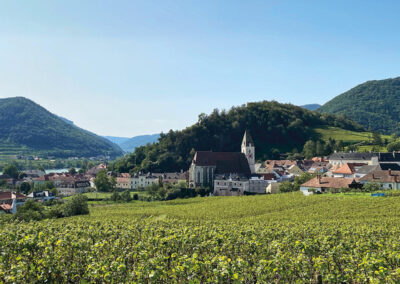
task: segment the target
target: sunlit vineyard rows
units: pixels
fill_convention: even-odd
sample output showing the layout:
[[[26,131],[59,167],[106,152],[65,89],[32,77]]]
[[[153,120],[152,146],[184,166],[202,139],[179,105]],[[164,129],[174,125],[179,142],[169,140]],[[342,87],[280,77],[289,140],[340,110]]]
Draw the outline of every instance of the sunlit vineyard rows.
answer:
[[[91,216],[74,217],[30,223],[11,224],[1,223],[0,244],[0,282],[113,282],[162,283],[169,282],[194,283],[215,282],[226,283],[283,282],[385,282],[398,281],[400,277],[400,198],[360,198],[329,195],[304,197],[298,193],[263,196],[198,198],[166,202],[136,202],[129,204],[91,206]]]

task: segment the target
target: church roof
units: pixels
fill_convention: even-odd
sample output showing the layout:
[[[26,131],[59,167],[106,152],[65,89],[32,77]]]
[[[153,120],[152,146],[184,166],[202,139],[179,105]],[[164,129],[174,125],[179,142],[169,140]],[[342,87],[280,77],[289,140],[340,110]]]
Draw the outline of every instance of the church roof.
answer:
[[[254,148],[254,143],[249,131],[246,130],[244,134],[243,141],[242,140],[242,145],[249,146],[250,146],[250,143]]]
[[[202,151],[198,151],[195,155],[193,161],[196,166],[211,166],[216,167],[215,174],[228,174],[232,173],[243,174],[247,176],[251,176],[251,173],[247,158],[243,153],[237,152],[222,152]]]

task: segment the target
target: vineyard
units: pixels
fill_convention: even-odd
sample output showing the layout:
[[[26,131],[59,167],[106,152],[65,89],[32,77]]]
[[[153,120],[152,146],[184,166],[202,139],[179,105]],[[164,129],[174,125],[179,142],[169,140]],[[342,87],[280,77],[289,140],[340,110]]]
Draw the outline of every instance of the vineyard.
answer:
[[[74,217],[30,223],[1,223],[0,244],[0,282],[122,282],[153,283],[173,282],[190,283],[218,282],[223,283],[286,282],[393,282],[400,279],[400,198],[360,198],[329,195],[304,197],[298,192],[278,195],[259,196],[197,198],[164,202],[138,202],[110,205],[93,205],[89,216]]]

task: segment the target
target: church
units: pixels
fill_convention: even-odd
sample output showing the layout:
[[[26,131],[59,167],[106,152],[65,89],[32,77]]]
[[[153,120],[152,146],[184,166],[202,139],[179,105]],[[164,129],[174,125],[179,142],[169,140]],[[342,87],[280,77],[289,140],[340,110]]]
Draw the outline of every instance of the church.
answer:
[[[265,193],[265,189],[267,185],[266,181],[258,177],[255,173],[255,145],[249,131],[245,131],[241,147],[241,152],[223,152],[201,151],[196,152],[189,170],[189,184],[191,188],[200,187],[209,187],[214,188],[214,195],[241,195],[247,192],[261,193]]]

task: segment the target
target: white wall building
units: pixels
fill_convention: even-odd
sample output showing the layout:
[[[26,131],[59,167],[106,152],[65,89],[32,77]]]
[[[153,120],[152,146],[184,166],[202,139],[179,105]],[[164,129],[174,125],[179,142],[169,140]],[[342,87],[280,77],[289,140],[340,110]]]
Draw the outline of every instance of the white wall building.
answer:
[[[152,173],[144,174],[141,173],[133,175],[130,179],[130,188],[133,189],[143,189],[155,183],[158,183],[159,179],[158,177],[151,174]]]

